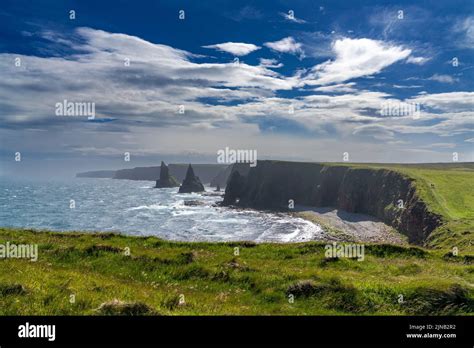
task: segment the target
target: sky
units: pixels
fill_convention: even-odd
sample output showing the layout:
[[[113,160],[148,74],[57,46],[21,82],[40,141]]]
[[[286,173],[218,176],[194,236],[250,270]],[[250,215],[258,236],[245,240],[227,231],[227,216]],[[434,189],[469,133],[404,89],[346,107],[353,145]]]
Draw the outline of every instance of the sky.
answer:
[[[229,1],[45,1],[2,0],[0,11],[0,175],[71,175],[84,170],[125,168],[158,164],[162,160],[173,163],[216,163],[218,150],[226,149],[257,151],[258,159],[278,159],[298,161],[361,162],[435,162],[474,161],[474,2],[470,1]],[[68,103],[94,105],[94,116],[58,111],[58,105]]]

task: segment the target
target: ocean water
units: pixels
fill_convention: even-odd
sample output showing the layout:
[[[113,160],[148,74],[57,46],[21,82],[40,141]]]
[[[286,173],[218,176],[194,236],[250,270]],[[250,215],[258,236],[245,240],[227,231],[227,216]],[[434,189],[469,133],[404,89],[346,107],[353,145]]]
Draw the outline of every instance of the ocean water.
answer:
[[[206,187],[206,194],[177,194],[177,188],[163,189],[153,189],[154,182],[105,179],[73,178],[66,180],[49,181],[2,178],[0,182],[0,226],[45,229],[61,231],[114,231],[131,235],[151,235],[170,240],[193,241],[228,241],[249,240],[259,242],[294,242],[325,239],[325,233],[319,226],[305,220],[289,216],[283,213],[270,213],[215,206],[223,198],[212,193],[213,189]],[[186,206],[185,201],[197,200],[203,205],[195,206]],[[70,200],[75,201],[75,208],[70,208]]]

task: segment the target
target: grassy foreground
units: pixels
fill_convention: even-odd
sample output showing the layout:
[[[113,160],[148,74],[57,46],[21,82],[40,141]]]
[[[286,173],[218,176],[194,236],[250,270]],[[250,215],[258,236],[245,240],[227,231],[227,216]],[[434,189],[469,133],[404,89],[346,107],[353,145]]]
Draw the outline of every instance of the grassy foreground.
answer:
[[[132,237],[108,233],[103,234],[39,232],[35,231],[0,228],[0,243],[38,244],[38,260],[34,262],[24,259],[0,259],[0,315],[92,315],[96,314],[213,315],[387,315],[429,314],[472,315],[474,311],[474,256],[461,253],[456,257],[444,251],[388,245],[365,245],[365,260],[347,259],[325,259],[324,243],[268,244],[256,244],[249,242],[227,243],[190,243],[165,241],[152,237]]]

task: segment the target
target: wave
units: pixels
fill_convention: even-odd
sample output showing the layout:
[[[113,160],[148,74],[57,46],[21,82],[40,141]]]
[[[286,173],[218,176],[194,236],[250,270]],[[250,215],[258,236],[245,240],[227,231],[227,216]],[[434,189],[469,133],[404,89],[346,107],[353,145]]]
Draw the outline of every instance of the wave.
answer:
[[[0,182],[0,192],[5,192],[0,197],[0,218],[4,226],[40,228],[62,231],[118,231],[125,234],[156,236],[160,238],[184,241],[227,241],[250,240],[257,242],[295,242],[321,239],[324,233],[319,226],[308,221],[281,213],[274,213],[214,206],[222,197],[216,195],[188,194],[177,194],[175,189],[154,190],[144,182],[115,181],[111,179],[86,180],[74,181],[59,185],[53,183],[33,183],[28,185],[11,182]],[[65,191],[76,200],[76,209],[69,209],[69,204],[65,204]],[[188,200],[203,201],[205,205],[186,206],[184,202]]]
[[[165,205],[156,204],[153,204],[149,205],[143,205],[126,209],[126,211],[145,210],[165,210],[169,209],[169,206]]]

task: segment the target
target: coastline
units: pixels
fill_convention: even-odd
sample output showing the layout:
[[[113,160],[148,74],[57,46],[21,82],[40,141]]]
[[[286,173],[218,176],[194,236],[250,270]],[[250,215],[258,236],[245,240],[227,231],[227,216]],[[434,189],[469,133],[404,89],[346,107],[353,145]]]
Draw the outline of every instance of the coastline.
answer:
[[[304,206],[295,206],[295,212],[290,212],[291,215],[305,219],[320,226],[330,234],[335,236],[340,242],[377,243],[386,243],[407,246],[409,245],[407,236],[403,235],[395,230],[394,228],[371,216],[363,214],[351,213],[335,208],[320,208]]]

